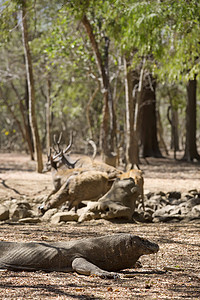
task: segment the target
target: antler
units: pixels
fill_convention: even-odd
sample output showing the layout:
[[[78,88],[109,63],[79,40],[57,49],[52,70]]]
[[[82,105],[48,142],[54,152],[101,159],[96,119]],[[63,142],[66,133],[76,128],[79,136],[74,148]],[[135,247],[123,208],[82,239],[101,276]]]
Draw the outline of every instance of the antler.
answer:
[[[76,163],[79,160],[77,160],[74,162],[70,162],[70,161],[67,156],[68,156],[67,154],[70,150],[72,146],[73,142],[73,132],[71,132],[70,136],[70,140],[69,145],[63,150],[64,149],[60,149],[60,143],[62,135],[62,132],[60,135],[58,140],[56,142],[56,135],[54,135],[54,143],[56,144],[57,148],[57,150],[54,146],[53,148],[55,152],[55,154],[52,158],[53,161],[56,162],[62,161],[64,164],[68,166],[68,168],[74,168]],[[51,156],[51,153],[50,154]]]
[[[71,132],[70,136],[70,140],[69,144],[63,152],[65,155],[68,151],[69,153],[70,148],[71,149],[73,142],[73,132]]]
[[[56,135],[54,134],[53,138],[55,146],[56,144],[57,146],[57,150],[54,145],[53,148],[57,155],[61,150],[60,148],[60,144],[62,136],[62,132],[61,132],[57,141],[56,140]]]
[[[90,139],[91,140],[87,140],[88,144],[90,144],[91,145],[93,149],[93,153],[92,158],[93,160],[96,156],[97,152],[97,147],[94,141]]]

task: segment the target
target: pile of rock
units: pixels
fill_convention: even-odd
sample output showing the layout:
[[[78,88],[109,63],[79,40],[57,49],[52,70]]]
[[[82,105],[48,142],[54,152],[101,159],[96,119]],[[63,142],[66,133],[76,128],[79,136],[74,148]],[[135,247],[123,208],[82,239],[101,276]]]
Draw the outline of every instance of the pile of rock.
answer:
[[[145,192],[145,213],[140,206],[134,213],[133,217],[136,221],[145,222],[155,222],[153,223],[162,222],[177,222],[181,221],[185,222],[194,221],[200,223],[200,193],[196,190],[191,190],[186,193],[181,193],[177,191],[173,191],[166,193],[162,192],[156,193]]]
[[[67,211],[67,207],[64,206],[59,209],[55,208],[49,210],[42,216],[38,216],[38,205],[42,200],[40,196],[34,199],[12,199],[5,201],[0,206],[0,221],[18,222],[25,223],[50,222],[56,224],[60,224],[71,221],[80,222],[93,219],[98,219],[103,218],[109,220],[120,218],[127,220],[126,213],[123,208],[120,216],[118,209],[118,215],[115,215],[115,209],[111,211],[106,208],[103,212],[99,210],[99,202],[91,202],[83,203],[82,208],[79,208],[76,213],[73,209],[71,211]],[[200,223],[200,193],[196,190],[192,190],[186,193],[181,193],[177,191],[173,191],[166,193],[162,192],[156,193],[146,192],[144,201],[145,203],[145,212],[140,203],[135,210],[133,216],[133,221],[138,222],[155,222],[153,223],[162,222],[196,222]]]

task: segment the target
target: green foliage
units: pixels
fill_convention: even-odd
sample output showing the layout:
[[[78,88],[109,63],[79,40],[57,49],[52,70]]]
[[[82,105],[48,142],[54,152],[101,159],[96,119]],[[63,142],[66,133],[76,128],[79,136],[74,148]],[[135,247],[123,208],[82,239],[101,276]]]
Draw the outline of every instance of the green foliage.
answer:
[[[193,78],[195,74],[199,74],[199,57],[200,53],[199,40],[200,18],[200,3],[194,0],[188,1],[181,0],[179,1],[136,1],[132,0],[124,2],[117,0],[112,2],[107,10],[108,18],[108,23],[104,25],[109,27],[110,32],[116,40],[116,44],[120,44],[122,52],[126,54],[134,52],[135,60],[136,64],[143,56],[151,57],[152,64],[151,68],[155,75],[164,80],[178,81],[185,79]]]
[[[87,1],[77,0],[51,1],[43,0],[39,1],[27,0],[28,12],[29,40],[33,62],[39,122],[42,135],[45,135],[45,107],[47,91],[47,79],[51,81],[50,95],[52,103],[51,109],[53,116],[53,129],[58,130],[62,127],[68,130],[72,127],[76,127],[78,132],[87,131],[86,116],[86,106],[97,85],[98,72],[90,42],[81,24],[82,17],[85,13],[91,24],[102,55],[104,55],[105,45],[105,37],[109,37],[110,41],[109,56],[109,68],[112,87],[114,91],[116,81],[116,98],[119,97],[116,107],[118,122],[123,128],[124,122],[124,78],[122,64],[118,59],[124,55],[133,56],[133,62],[135,66],[140,64],[142,58],[146,57],[147,61],[145,66],[151,70],[161,84],[159,94],[164,103],[169,100],[165,91],[170,90],[173,107],[183,110],[185,103],[185,93],[179,81],[185,81],[199,73],[200,67],[200,49],[199,45],[200,17],[200,3],[196,0],[187,1],[183,0],[176,1],[166,0],[161,1],[111,0]],[[0,14],[0,55],[1,59],[0,78],[7,98],[7,102],[14,107],[16,115],[20,118],[16,95],[10,88],[10,82],[14,83],[20,95],[24,100],[26,92],[25,79],[26,79],[21,34],[21,1],[11,0],[1,1]],[[90,108],[92,123],[95,132],[99,132],[102,104],[102,97],[99,91]],[[1,110],[5,113],[5,106]]]
[[[3,47],[5,43],[9,41],[12,30],[16,27],[18,23],[16,11],[15,9],[16,7],[15,3],[12,1],[3,1],[3,3],[1,3],[0,10],[0,47]]]

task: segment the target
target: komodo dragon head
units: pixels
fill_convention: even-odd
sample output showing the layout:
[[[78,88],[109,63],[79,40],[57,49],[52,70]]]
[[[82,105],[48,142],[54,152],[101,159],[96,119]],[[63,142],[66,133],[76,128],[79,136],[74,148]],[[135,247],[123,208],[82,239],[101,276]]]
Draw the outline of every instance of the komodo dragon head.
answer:
[[[131,239],[131,246],[134,247],[134,246],[137,247],[138,253],[138,254],[143,255],[153,254],[158,252],[159,251],[159,247],[158,244],[151,242],[148,240],[147,239],[136,236],[132,236]]]

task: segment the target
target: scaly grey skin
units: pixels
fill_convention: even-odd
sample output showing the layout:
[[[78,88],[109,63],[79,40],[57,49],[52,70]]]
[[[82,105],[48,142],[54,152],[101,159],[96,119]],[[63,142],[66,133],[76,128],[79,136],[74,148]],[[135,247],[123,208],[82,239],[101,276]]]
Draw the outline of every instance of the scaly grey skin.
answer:
[[[116,272],[124,269],[133,267],[140,256],[157,253],[159,249],[158,245],[147,240],[131,234],[114,234],[114,235],[85,239],[63,242],[48,243],[42,242],[30,242],[24,243],[18,242],[0,242],[0,269],[17,270],[26,270],[33,271],[38,270],[49,271],[68,272],[75,271],[80,274],[89,275],[95,275],[104,278],[119,278],[119,276]]]

